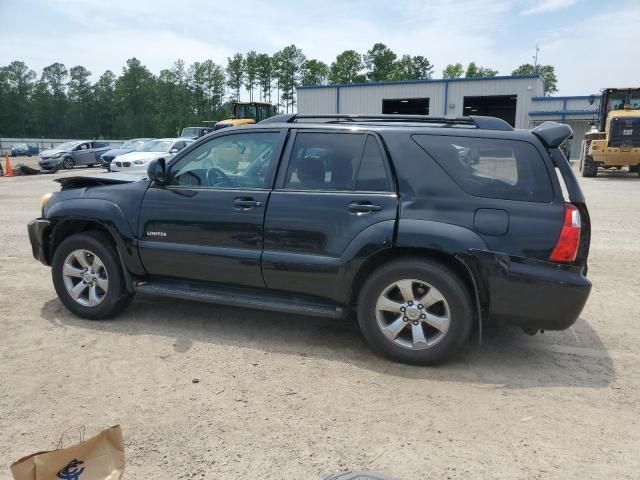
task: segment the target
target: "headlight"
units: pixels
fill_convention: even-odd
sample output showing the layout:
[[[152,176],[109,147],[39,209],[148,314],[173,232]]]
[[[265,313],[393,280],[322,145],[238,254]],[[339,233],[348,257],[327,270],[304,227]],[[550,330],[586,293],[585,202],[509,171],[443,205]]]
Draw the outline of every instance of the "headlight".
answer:
[[[40,203],[40,207],[42,214],[43,217],[44,215],[44,209],[46,205],[50,199],[53,195],[53,193],[49,192],[51,193],[46,193],[46,194],[42,196]]]
[[[141,165],[144,164],[144,161],[140,160],[137,160],[133,161],[133,164],[137,165]]]
[[[49,158],[59,158],[62,154],[62,152],[59,152],[54,154]]]

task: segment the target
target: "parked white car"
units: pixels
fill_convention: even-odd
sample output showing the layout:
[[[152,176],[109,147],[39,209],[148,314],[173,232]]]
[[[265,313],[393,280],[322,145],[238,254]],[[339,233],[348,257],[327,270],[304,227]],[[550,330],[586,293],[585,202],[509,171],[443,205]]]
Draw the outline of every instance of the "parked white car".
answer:
[[[181,150],[194,142],[190,139],[180,138],[166,138],[149,141],[145,144],[137,151],[131,152],[117,157],[110,163],[110,170],[113,172],[120,172],[145,174],[149,163],[153,160],[162,158],[168,160]]]

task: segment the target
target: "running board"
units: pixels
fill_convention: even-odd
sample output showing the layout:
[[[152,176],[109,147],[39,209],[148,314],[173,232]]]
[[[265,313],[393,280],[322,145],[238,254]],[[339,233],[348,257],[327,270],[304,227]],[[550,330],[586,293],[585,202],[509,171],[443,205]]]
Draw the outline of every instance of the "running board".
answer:
[[[137,282],[136,291],[141,293],[225,305],[321,317],[336,318],[344,318],[348,312],[344,307],[334,303],[327,302],[311,297],[299,296],[266,290],[204,285],[162,279],[145,282]]]

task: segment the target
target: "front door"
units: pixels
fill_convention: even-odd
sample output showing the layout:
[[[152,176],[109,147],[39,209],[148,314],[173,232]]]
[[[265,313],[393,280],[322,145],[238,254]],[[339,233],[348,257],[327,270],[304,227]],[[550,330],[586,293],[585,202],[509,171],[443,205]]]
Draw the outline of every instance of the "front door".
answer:
[[[74,155],[74,165],[85,165],[94,163],[95,155],[92,146],[92,142],[85,142],[78,146]]]
[[[318,132],[302,130],[295,134],[291,147],[287,148],[289,159],[287,169],[281,167],[274,190],[271,195],[265,221],[265,247],[263,255],[263,274],[268,288],[309,294],[342,302],[348,293],[346,275],[354,269],[349,266],[357,263],[360,255],[370,255],[392,245],[398,202],[390,169],[378,138],[372,134],[360,132],[356,133]]]
[[[230,133],[212,138],[178,156],[168,166],[167,183],[164,187],[152,184],[145,194],[142,204],[139,228],[139,246],[141,258],[147,272],[152,275],[180,277],[187,279],[259,287],[264,287],[260,266],[263,243],[263,219],[285,134],[278,130],[257,130],[250,132]]]

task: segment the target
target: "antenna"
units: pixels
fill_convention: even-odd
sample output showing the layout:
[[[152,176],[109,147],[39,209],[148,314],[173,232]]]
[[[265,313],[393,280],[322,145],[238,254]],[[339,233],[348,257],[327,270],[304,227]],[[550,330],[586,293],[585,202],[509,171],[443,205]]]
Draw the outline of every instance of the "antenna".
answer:
[[[540,49],[538,44],[536,44],[535,53],[534,57],[533,55],[534,63],[534,72],[538,73],[538,54]]]

